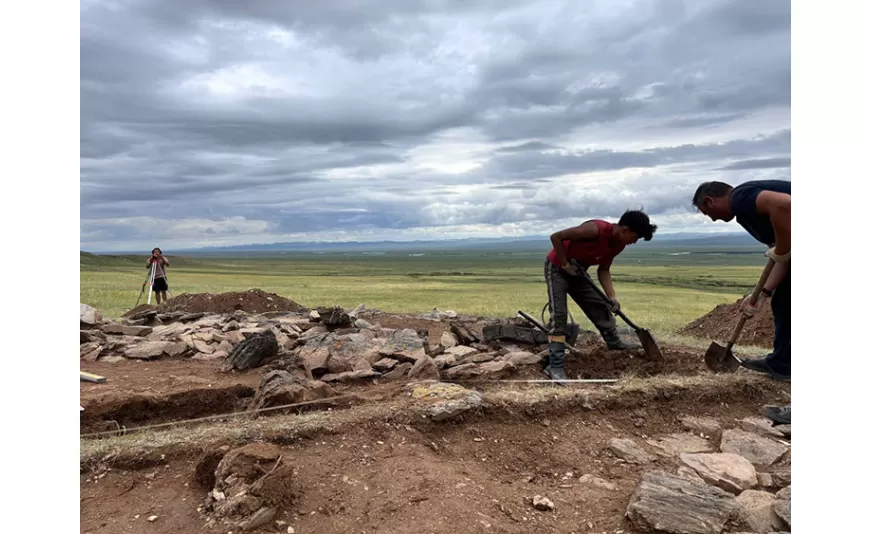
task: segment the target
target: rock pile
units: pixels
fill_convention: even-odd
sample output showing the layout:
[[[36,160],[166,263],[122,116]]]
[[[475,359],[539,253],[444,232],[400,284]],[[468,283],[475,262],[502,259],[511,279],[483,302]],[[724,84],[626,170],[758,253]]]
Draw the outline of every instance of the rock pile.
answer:
[[[198,360],[219,360],[223,371],[245,371],[264,366],[289,372],[298,378],[333,383],[345,383],[371,379],[458,380],[508,377],[524,366],[540,366],[546,359],[546,336],[524,324],[521,319],[483,320],[462,318],[452,319],[437,345],[430,347],[427,330],[407,328],[383,328],[376,321],[377,313],[366,314],[370,321],[363,318],[364,305],[350,312],[338,307],[310,310],[251,313],[240,310],[224,313],[169,311],[147,308],[128,315],[119,322],[102,322],[97,311],[82,305],[80,357],[85,360],[116,362],[125,359],[150,360],[164,358],[188,358]],[[453,315],[441,312],[431,320],[440,322]],[[281,387],[295,389],[289,384]]]
[[[773,433],[775,429],[761,418],[749,418],[734,422],[736,427],[723,430],[717,421],[703,418],[685,417],[680,419],[684,427],[692,433],[675,434],[646,442],[656,450],[652,455],[630,439],[613,439],[610,444],[611,453],[626,461],[644,464],[660,463],[663,458],[678,458],[679,463],[673,474],[664,468],[665,462],[645,472],[631,496],[625,515],[635,528],[642,532],[682,534],[720,534],[724,532],[763,533],[783,532],[790,529],[790,467],[787,462],[791,444]]]
[[[210,490],[201,511],[209,521],[209,527],[217,524],[230,525],[243,531],[253,531],[272,523],[281,509],[292,504],[295,492],[293,468],[290,461],[282,456],[282,450],[273,444],[254,443],[233,450],[221,449],[205,456],[197,467],[197,481]]]

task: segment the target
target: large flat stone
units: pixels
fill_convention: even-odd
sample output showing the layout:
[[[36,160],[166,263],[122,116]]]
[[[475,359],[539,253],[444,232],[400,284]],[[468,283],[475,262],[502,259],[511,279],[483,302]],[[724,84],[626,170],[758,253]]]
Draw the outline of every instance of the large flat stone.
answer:
[[[535,354],[525,351],[517,351],[508,353],[504,357],[504,359],[513,363],[518,366],[523,365],[531,365],[540,364],[547,358],[546,354]]]
[[[655,458],[644,450],[632,440],[624,438],[613,438],[608,443],[608,447],[614,455],[628,462],[642,465],[652,462]]]
[[[631,497],[625,514],[634,527],[646,532],[681,534],[720,534],[731,516],[735,513],[737,506],[735,497],[719,488],[697,482],[661,471],[651,471],[644,474]]]
[[[91,326],[98,324],[102,321],[102,317],[99,311],[98,311],[93,307],[84,303],[80,303],[80,323],[82,323]]]
[[[791,528],[791,487],[789,486],[779,491],[776,495],[776,499],[773,506],[774,511],[778,517],[782,519]]]
[[[789,450],[788,446],[772,439],[763,437],[755,433],[737,429],[723,431],[720,446],[722,452],[737,454],[744,457],[756,466],[768,467],[784,456]]]
[[[754,490],[746,490],[739,495],[736,499],[739,509],[739,518],[744,523],[754,532],[763,533],[767,533],[782,530],[786,527],[784,522],[774,511],[774,502],[777,500],[775,495],[767,492]]]
[[[147,326],[132,326],[116,324],[110,324],[102,327],[102,331],[107,334],[134,336],[140,337],[146,336],[152,332],[152,328]]]
[[[647,440],[648,443],[668,456],[677,456],[681,453],[714,452],[714,446],[707,440],[698,436],[688,433],[680,433],[665,436],[655,440]]]
[[[738,494],[745,490],[755,487],[758,482],[755,468],[747,459],[735,454],[727,453],[683,453],[679,456],[682,463],[696,471],[700,477],[709,483],[721,488],[734,494]]]
[[[414,329],[403,329],[392,332],[382,348],[378,351],[380,355],[407,362],[414,363],[419,359],[426,354],[425,346],[426,342]]]
[[[474,348],[462,345],[452,347],[448,348],[443,353],[454,356],[457,360],[461,360],[465,357],[469,355],[476,354],[478,351]]]
[[[780,439],[785,437],[778,427],[774,427],[771,420],[758,416],[743,418],[737,422],[739,428],[747,432],[754,433],[764,437],[776,438]]]
[[[335,374],[329,374],[325,375],[320,379],[324,382],[350,382],[375,378],[380,377],[381,374],[373,370],[361,370],[357,371],[351,371]]]
[[[169,352],[173,352],[177,350],[176,343],[165,341],[144,341],[139,343],[129,346],[124,350],[124,356],[128,358],[149,360],[159,358],[165,355]]]

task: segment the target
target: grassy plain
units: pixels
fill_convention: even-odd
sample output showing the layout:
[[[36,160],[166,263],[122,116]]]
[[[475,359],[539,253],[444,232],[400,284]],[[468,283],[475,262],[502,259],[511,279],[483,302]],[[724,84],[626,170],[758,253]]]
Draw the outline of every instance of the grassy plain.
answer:
[[[435,308],[479,316],[511,317],[520,309],[538,316],[546,302],[546,288],[543,278],[543,252],[486,253],[459,250],[427,252],[391,252],[382,254],[293,252],[288,253],[169,256],[171,263],[168,273],[172,294],[239,291],[257,288],[284,296],[309,307],[335,305],[351,308],[363,303],[370,308],[402,313],[421,313]],[[612,268],[614,282],[626,314],[637,323],[654,331],[660,339],[706,345],[710,340],[688,340],[675,335],[676,330],[722,303],[732,302],[751,290],[765,262],[762,254],[752,250],[693,249],[688,255],[684,249],[639,248],[623,253]],[[135,304],[146,275],[143,256],[111,256],[82,253],[80,263],[80,301],[95,306],[107,317],[118,317]],[[569,306],[576,321],[586,328],[591,326],[573,302]]]

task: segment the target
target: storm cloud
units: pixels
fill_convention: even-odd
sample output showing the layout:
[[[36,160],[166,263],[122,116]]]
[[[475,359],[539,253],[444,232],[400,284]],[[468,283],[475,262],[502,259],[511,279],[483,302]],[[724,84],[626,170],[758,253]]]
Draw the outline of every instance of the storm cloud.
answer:
[[[734,184],[756,178],[790,178],[790,1],[713,0],[705,2],[666,0],[572,2],[568,1],[454,0],[410,2],[395,0],[301,2],[188,0],[182,5],[166,0],[88,0],[81,3],[81,247],[85,250],[124,250],[312,240],[416,239],[541,234],[593,217],[617,218],[625,209],[643,206],[664,232],[714,228],[691,209],[691,194],[699,182],[717,178]]]

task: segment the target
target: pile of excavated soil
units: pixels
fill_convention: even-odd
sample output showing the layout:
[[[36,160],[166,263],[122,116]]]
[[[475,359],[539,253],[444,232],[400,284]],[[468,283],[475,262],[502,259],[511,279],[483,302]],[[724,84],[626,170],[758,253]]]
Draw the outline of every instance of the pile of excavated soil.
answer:
[[[252,313],[262,313],[272,311],[283,311],[296,312],[307,311],[304,307],[293,301],[273,293],[267,293],[257,288],[243,292],[235,292],[215,294],[204,293],[198,294],[183,294],[169,300],[163,309],[168,312],[179,311],[194,313],[204,312],[209,313],[232,313],[237,310]]]
[[[741,299],[731,304],[723,304],[716,307],[712,311],[687,325],[677,333],[725,343],[732,334],[741,316],[739,309]],[[773,315],[768,299],[759,314],[746,320],[737,343],[739,344],[766,347],[772,347],[775,333]]]

